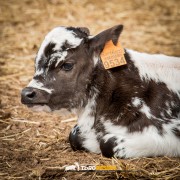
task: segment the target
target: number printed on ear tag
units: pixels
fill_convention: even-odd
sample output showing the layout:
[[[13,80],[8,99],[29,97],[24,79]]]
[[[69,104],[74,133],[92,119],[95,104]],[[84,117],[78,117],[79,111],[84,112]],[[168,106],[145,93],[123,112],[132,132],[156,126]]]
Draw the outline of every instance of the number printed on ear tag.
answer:
[[[102,61],[105,69],[108,69],[120,66],[127,64],[126,59],[125,61],[124,52],[125,54],[124,50],[121,45],[119,41],[116,46],[113,44],[112,40],[111,40],[106,43],[104,48],[100,56],[101,56]]]

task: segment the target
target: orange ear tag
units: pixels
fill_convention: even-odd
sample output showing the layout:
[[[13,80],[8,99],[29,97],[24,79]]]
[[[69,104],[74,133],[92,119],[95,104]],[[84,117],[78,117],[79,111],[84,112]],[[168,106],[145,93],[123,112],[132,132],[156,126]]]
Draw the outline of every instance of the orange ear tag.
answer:
[[[118,42],[116,46],[113,44],[112,40],[111,40],[106,43],[102,52],[100,55],[101,58],[105,69],[108,69],[120,66],[127,64],[126,59],[125,61],[124,52],[125,54],[124,50],[121,45],[119,41]]]

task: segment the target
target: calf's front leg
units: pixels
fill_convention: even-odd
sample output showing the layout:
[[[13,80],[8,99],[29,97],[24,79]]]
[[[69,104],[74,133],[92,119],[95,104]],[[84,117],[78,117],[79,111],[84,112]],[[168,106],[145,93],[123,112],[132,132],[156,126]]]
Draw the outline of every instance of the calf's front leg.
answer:
[[[71,131],[69,137],[69,141],[71,146],[74,151],[79,150],[85,150],[91,152],[98,153],[102,152],[100,150],[99,144],[99,141],[97,140],[97,136],[94,129],[90,129],[88,130],[84,128],[81,126],[75,125],[73,129]]]
[[[147,157],[163,156],[178,157],[180,156],[180,144],[179,137],[178,137],[170,130],[169,129],[173,127],[172,124],[166,124],[168,125],[164,125],[164,133],[160,134],[158,130],[155,126],[150,126],[146,128],[141,132],[139,131],[131,133],[132,132],[124,132],[123,134],[121,130],[120,133],[110,133],[103,136],[100,142],[100,148],[103,155],[107,157],[111,157],[126,158]]]

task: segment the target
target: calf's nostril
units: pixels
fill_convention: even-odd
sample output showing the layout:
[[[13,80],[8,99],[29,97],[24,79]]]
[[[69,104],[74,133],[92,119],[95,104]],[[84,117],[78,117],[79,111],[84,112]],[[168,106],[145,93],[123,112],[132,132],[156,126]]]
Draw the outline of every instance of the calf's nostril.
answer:
[[[28,92],[26,93],[26,97],[30,98],[30,99],[34,98],[36,94],[35,91],[31,91],[33,92]]]

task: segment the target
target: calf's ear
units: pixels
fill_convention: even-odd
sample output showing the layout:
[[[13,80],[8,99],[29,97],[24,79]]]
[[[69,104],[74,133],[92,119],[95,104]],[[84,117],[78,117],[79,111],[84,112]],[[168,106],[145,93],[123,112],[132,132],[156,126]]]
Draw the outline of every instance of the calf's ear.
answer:
[[[89,40],[89,46],[92,51],[94,51],[99,54],[103,50],[104,46],[106,43],[107,42],[111,40],[114,44],[115,45],[117,44],[119,37],[123,29],[123,25],[119,25],[115,26],[104,31],[103,31]]]

